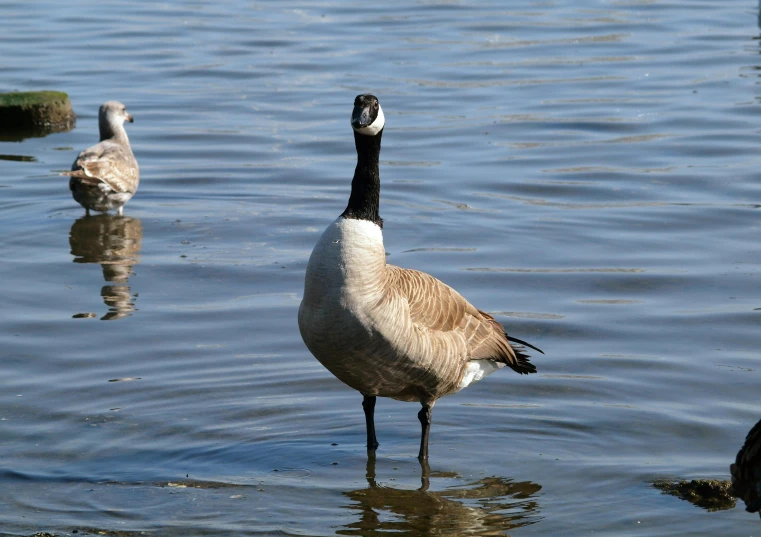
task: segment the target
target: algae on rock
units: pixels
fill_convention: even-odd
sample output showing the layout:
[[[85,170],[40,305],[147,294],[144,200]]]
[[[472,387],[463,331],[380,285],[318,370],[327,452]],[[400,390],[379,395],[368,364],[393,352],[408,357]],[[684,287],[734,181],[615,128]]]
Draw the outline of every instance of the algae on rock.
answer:
[[[55,132],[64,132],[72,129],[77,121],[67,93],[55,91],[37,91],[35,92],[22,92],[0,93],[0,135],[3,139],[20,140],[27,137],[42,136]]]

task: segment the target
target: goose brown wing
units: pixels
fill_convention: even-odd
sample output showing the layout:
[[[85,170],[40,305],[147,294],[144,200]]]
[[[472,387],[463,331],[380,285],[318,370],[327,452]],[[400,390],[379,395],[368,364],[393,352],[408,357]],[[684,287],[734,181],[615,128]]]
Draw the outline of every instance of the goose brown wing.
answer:
[[[130,149],[120,144],[111,142],[102,142],[81,152],[72,166],[72,171],[61,174],[79,178],[88,183],[103,182],[116,192],[136,192],[139,174],[137,164]]]
[[[532,373],[536,371],[535,366],[528,361],[528,356],[520,350],[512,347],[502,326],[491,316],[477,309],[455,290],[432,276],[423,272],[386,265],[391,281],[390,288],[394,289],[407,301],[412,324],[421,329],[456,334],[465,339],[470,360],[488,359],[503,363],[520,373]]]

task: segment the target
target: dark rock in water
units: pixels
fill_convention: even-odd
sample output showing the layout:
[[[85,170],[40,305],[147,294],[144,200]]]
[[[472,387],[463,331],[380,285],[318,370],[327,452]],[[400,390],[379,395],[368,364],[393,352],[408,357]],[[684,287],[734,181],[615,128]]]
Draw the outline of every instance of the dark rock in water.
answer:
[[[63,92],[51,91],[0,93],[0,140],[15,141],[30,137],[39,137],[55,132],[64,132],[72,129],[77,121],[67,94]]]
[[[736,503],[735,499],[730,495],[731,484],[729,481],[713,480],[692,480],[690,481],[657,481],[653,483],[654,487],[659,489],[664,493],[676,496],[682,499],[690,502],[709,511],[714,511],[730,509],[735,507]]]
[[[747,512],[758,512],[761,517],[761,420],[748,433],[744,444],[737,455],[735,463],[730,466],[730,472],[732,476],[732,488],[731,493],[745,502]]]

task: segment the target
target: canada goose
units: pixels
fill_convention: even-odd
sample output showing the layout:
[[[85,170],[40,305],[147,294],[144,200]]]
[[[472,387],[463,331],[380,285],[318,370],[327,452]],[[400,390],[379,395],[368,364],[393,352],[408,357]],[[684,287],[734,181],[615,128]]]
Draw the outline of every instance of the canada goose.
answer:
[[[758,512],[761,517],[761,420],[748,432],[744,445],[736,456],[736,462],[730,465],[730,471],[732,479],[732,491],[733,495],[743,500],[748,512]]]
[[[118,101],[108,101],[99,108],[99,123],[100,139],[99,143],[81,152],[73,163],[70,171],[60,174],[71,177],[69,184],[74,199],[86,209],[86,215],[91,210],[101,212],[116,209],[120,216],[123,212],[123,206],[136,192],[139,182],[139,169],[123,125],[124,121],[133,122],[133,117],[126,111],[126,107]]]
[[[387,264],[379,214],[379,155],[385,119],[377,98],[367,93],[356,97],[351,118],[357,154],[357,162],[347,208],[325,231],[314,248],[306,270],[304,295],[299,310],[299,328],[305,344],[315,357],[341,381],[364,395],[363,406],[366,420],[368,452],[373,453],[378,446],[374,425],[374,409],[377,396],[422,403],[418,416],[422,429],[419,459],[428,459],[428,441],[432,408],[438,398],[457,392],[505,365],[522,374],[537,372],[522,348],[511,346],[510,340],[543,352],[525,342],[507,336],[502,326],[491,316],[475,308],[456,291],[428,274]]]

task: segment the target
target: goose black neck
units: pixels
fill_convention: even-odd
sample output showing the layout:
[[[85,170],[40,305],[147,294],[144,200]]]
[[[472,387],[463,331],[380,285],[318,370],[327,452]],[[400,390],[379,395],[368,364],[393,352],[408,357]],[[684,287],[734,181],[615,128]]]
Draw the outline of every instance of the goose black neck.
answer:
[[[373,222],[382,228],[382,220],[379,215],[380,180],[379,173],[379,158],[383,129],[375,135],[365,135],[354,132],[355,144],[357,152],[357,163],[352,184],[351,193],[347,207],[341,216],[345,218],[361,219]]]

